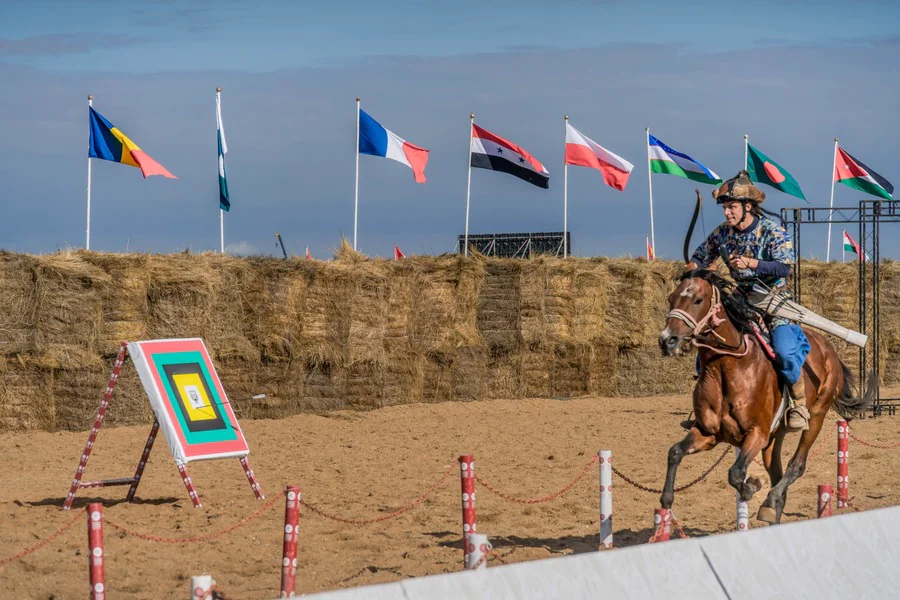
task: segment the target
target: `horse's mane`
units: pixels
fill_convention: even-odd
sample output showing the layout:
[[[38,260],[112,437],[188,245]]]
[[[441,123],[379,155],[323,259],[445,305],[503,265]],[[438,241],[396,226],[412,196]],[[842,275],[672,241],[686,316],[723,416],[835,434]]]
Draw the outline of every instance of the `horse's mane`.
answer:
[[[714,271],[702,269],[688,271],[682,274],[680,280],[695,278],[704,280],[719,289],[726,313],[733,325],[742,333],[752,333],[752,322],[758,320],[759,312],[749,303],[744,295],[736,291],[735,285]]]

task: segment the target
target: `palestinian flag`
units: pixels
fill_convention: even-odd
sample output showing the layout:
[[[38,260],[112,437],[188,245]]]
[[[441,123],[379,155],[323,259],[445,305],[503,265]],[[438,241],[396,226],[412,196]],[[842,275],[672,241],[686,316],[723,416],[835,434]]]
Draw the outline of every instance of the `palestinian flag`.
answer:
[[[837,145],[836,150],[834,168],[834,182],[838,182],[872,195],[891,200],[894,187],[890,182],[857,159],[852,156],[842,148]]]
[[[790,195],[806,200],[804,195],[799,185],[791,175],[777,163],[748,143],[747,162],[747,170],[751,181],[763,183]]]
[[[473,124],[472,139],[470,151],[472,167],[498,171],[513,175],[537,186],[545,189],[549,189],[549,173],[540,162],[519,146]]]

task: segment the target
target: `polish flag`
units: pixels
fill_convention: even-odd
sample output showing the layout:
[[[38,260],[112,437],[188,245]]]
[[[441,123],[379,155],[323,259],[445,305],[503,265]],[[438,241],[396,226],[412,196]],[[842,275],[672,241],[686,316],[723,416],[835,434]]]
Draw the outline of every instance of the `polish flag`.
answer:
[[[426,183],[424,172],[428,159],[429,151],[412,144],[385,128],[364,111],[359,109],[359,138],[358,153],[388,158],[404,164],[413,170],[415,181],[419,183]]]
[[[602,147],[566,122],[566,139],[565,164],[593,168],[601,171],[606,184],[620,191],[624,190],[633,167],[628,161]]]
[[[398,260],[404,258],[405,258],[405,254],[401,251],[396,243],[394,245],[394,260]]]

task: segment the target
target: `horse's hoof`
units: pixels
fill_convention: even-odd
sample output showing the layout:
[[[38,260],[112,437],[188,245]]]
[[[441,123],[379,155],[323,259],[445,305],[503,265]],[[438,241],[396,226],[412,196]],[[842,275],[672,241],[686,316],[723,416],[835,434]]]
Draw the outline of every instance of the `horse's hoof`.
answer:
[[[771,524],[775,524],[777,519],[777,514],[776,509],[770,507],[762,506],[758,509],[757,520]]]

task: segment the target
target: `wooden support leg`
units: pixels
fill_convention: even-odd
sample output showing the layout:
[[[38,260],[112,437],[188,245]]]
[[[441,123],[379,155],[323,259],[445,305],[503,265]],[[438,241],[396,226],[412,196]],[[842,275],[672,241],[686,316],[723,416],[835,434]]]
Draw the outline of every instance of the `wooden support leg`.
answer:
[[[244,470],[246,476],[257,499],[264,499],[265,497],[258,482],[246,456],[240,459],[240,462]]]
[[[178,469],[190,497],[195,508],[201,508],[202,506],[198,495],[190,477],[184,464],[177,464]]]
[[[146,443],[140,460],[135,472],[134,480],[127,494],[126,499],[129,503],[134,502],[136,491],[141,479],[143,471],[145,467],[153,446],[154,442],[159,430],[159,421],[155,419]]]

